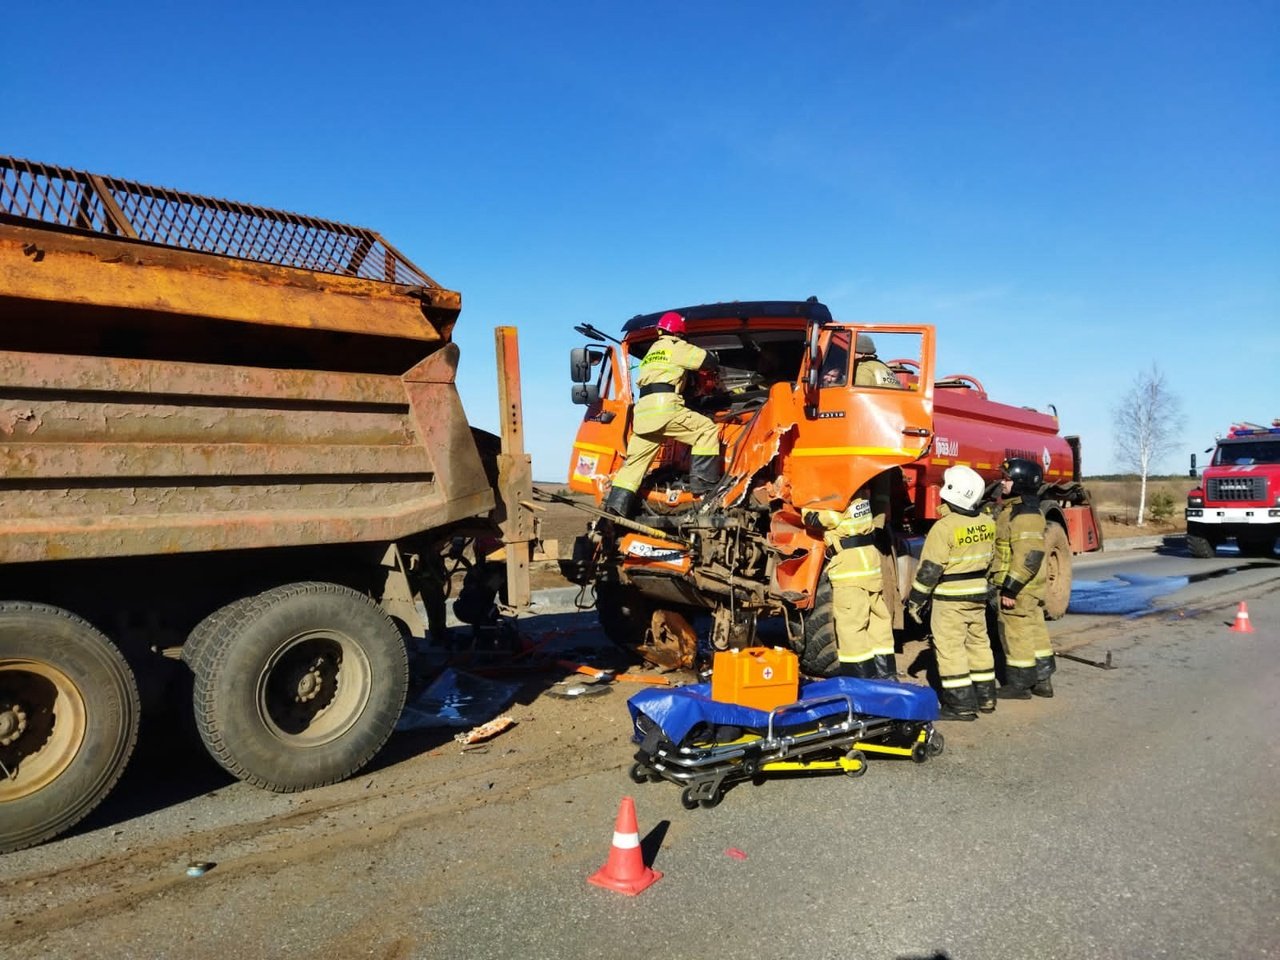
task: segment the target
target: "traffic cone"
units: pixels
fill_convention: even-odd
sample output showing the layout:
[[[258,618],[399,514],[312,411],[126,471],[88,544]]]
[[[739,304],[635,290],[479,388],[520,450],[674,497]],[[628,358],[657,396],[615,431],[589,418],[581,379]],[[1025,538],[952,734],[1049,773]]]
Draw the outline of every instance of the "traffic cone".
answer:
[[[1246,602],[1240,601],[1235,620],[1231,628],[1231,632],[1244,633],[1253,633],[1254,629],[1252,625],[1248,611]]]
[[[616,820],[611,849],[606,864],[587,879],[590,883],[631,896],[638,894],[662,877],[662,873],[645,866],[640,848],[637,823],[633,799],[628,795],[622,799]]]

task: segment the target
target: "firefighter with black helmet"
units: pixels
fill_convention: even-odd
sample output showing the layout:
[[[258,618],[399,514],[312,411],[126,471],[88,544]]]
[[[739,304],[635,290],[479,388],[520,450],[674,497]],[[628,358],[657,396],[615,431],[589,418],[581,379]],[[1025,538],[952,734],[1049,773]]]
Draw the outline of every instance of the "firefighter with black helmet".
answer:
[[[832,605],[839,665],[838,675],[872,679],[896,679],[896,656],[891,617],[884,597],[880,555],[875,543],[872,507],[865,488],[856,493],[845,510],[806,511],[801,518],[807,527],[823,529],[828,553],[827,575],[832,587]]]
[[[690,444],[692,458],[689,490],[698,495],[712,489],[721,477],[722,461],[717,427],[712,420],[687,408],[682,395],[686,374],[699,369],[716,369],[716,357],[685,339],[686,320],[679,312],[668,311],[659,318],[657,325],[660,335],[650,346],[640,363],[637,378],[639,397],[634,407],[632,429],[624,462],[615,475],[603,508],[607,512],[628,518],[634,511],[638,489],[663,440],[671,438]]]
[[[987,577],[996,537],[995,520],[979,510],[986,486],[980,475],[969,466],[955,465],[944,472],[939,517],[927,534],[905,609],[909,617],[921,624],[926,606],[933,602],[929,619],[941,686],[941,719],[976,721],[979,712],[994,712],[996,697],[994,659],[986,626]]]
[[[1006,658],[1006,684],[996,695],[1003,699],[1029,699],[1032,694],[1044,697],[1054,696],[1050,678],[1056,667],[1044,616],[1044,599],[1047,579],[1045,539],[1046,521],[1040,507],[1039,491],[1042,479],[1041,467],[1029,459],[1013,458],[1002,462],[1002,495],[996,517],[996,537],[991,579],[998,596],[998,619],[1000,638]]]

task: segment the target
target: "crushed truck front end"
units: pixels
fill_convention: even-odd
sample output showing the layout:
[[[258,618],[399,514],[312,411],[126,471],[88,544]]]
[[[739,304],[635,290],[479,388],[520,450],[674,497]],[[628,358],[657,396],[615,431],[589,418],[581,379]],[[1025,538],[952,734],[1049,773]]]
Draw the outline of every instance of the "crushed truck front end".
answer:
[[[932,435],[933,328],[926,326],[837,323],[823,304],[814,300],[716,303],[683,308],[689,341],[719,357],[716,379],[696,378],[684,402],[715,423],[723,456],[723,477],[711,492],[696,499],[686,483],[691,454],[687,445],[664,439],[639,491],[644,507],[638,520],[600,521],[577,544],[570,575],[595,585],[601,622],[617,643],[643,647],[647,657],[673,665],[691,660],[693,616],[711,614],[711,643],[717,650],[750,643],[759,617],[784,616],[797,649],[806,647],[804,614],[817,604],[826,555],[821,532],[804,526],[804,511],[845,507],[856,490],[926,455]],[[625,325],[621,342],[610,345],[592,328],[579,328],[597,342],[573,353],[574,399],[587,407],[570,462],[570,488],[602,501],[626,451],[632,415],[631,368],[656,340],[658,313],[635,317]],[[859,334],[880,338],[888,355],[921,376],[918,383],[898,389],[870,388],[857,384],[853,343]]]

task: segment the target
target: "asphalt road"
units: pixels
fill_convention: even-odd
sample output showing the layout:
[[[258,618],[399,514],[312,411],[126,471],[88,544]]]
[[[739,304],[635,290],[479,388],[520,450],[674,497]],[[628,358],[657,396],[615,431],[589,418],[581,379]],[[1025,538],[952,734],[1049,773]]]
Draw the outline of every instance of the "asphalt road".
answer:
[[[202,766],[145,756],[130,788],[77,835],[0,859],[0,957],[200,957],[292,955],[451,958],[664,956],[948,958],[1231,958],[1280,956],[1280,755],[1272,733],[1280,719],[1280,564],[1247,565],[1222,557],[1193,566],[1191,576],[1225,570],[1153,597],[1138,613],[1071,615],[1052,626],[1056,646],[1080,660],[1061,658],[1056,699],[1007,703],[975,724],[943,724],[948,749],[926,764],[874,759],[866,777],[810,776],[736,787],[715,810],[684,811],[672,784],[630,784],[625,698],[618,692],[577,702],[528,697],[514,710],[521,723],[482,755],[460,755],[445,735],[397,739],[379,767],[354,781],[300,796],[276,796],[233,783]],[[635,796],[644,850],[665,877],[637,898],[629,898],[585,884],[607,855],[621,796]],[[1181,558],[1139,553],[1077,568],[1077,581],[1105,581],[1137,568],[1147,577],[1181,577]],[[569,646],[594,636],[578,616],[551,627]],[[1247,600],[1255,634],[1229,630],[1239,600]],[[187,878],[186,865],[200,858],[217,864],[200,878]],[[1110,653],[1115,670],[1089,666]]]

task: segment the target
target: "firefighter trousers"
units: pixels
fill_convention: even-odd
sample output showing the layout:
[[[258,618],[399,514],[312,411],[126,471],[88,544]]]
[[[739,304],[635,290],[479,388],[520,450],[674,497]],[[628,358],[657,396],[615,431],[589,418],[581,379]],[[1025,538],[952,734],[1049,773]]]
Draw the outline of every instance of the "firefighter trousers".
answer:
[[[966,685],[971,681],[977,683],[994,681],[994,657],[986,624],[986,596],[984,592],[978,599],[968,600],[942,599],[935,595],[931,607],[930,624],[939,675],[944,687]]]
[[[999,626],[1000,638],[1008,666],[1024,670],[1035,668],[1037,657],[1049,657],[1053,652],[1045,620],[1043,599],[1024,591],[1015,598],[1014,608],[1006,610],[1002,607],[999,612]]]
[[[895,649],[890,615],[881,590],[878,585],[874,587],[833,580],[833,617],[835,625],[838,658],[841,664],[857,664],[869,662],[878,655],[893,657]]]
[[[689,444],[694,456],[720,455],[719,440],[716,424],[708,418],[681,405],[672,405],[668,417],[661,411],[649,411],[641,422],[637,412],[637,424],[645,428],[645,433],[633,432],[628,443],[625,460],[613,479],[613,486],[633,492],[637,492],[663,440],[668,438]]]

